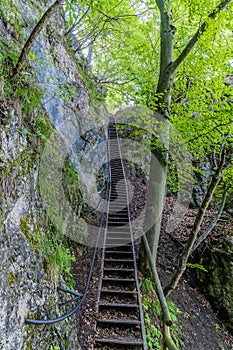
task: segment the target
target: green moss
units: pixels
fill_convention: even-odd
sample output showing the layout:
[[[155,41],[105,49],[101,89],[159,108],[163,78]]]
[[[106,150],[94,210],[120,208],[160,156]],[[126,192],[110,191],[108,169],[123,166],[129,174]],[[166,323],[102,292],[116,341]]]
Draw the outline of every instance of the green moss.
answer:
[[[29,232],[28,219],[23,217],[21,217],[20,220],[20,229],[22,233],[25,233],[23,234],[27,237],[29,236]]]
[[[11,0],[2,0],[1,3],[1,8],[3,16],[4,19],[12,23],[12,22],[16,20],[16,14],[18,11],[18,10],[14,4],[13,4]]]
[[[0,47],[1,51],[0,56],[0,69],[1,83],[4,87],[4,96],[5,104],[15,105],[18,101],[23,111],[22,116],[23,114],[23,125],[28,126],[29,121],[32,126],[35,112],[42,109],[42,102],[43,92],[39,88],[32,70],[30,67],[27,67],[27,74],[22,74],[16,79],[12,79],[12,66],[16,66],[19,56],[18,49],[15,43],[8,43],[7,47]],[[34,60],[38,59],[35,56]]]
[[[41,237],[38,225],[32,230],[30,229],[28,221],[28,218],[24,217],[21,217],[20,220],[20,228],[21,232],[25,235],[32,250],[39,251],[41,243]]]
[[[18,132],[26,136],[34,144],[38,154],[38,140],[40,140],[43,145],[49,138],[53,129],[49,118],[45,112],[42,103],[43,92],[38,87],[32,72],[31,74],[23,75],[22,73],[16,81],[11,79],[11,74],[8,65],[9,59],[15,65],[18,58],[18,54],[11,53],[9,58],[9,53],[3,50],[0,56],[0,67],[1,83],[4,87],[4,97],[5,105],[16,104],[18,103],[21,107],[23,117],[22,124]],[[22,154],[15,162],[23,160]],[[30,67],[26,69],[30,73]],[[31,149],[31,153],[33,153]]]
[[[76,261],[74,254],[71,249],[66,242],[62,240],[58,232],[54,230],[49,230],[44,237],[42,246],[44,255],[45,262],[48,266],[47,269],[57,271],[61,275],[62,275],[70,289],[74,288],[75,282],[73,276],[71,272],[72,268],[72,262]]]
[[[26,346],[26,350],[33,350],[32,345],[29,341],[27,341]]]
[[[154,286],[152,280],[146,279],[142,285],[143,296],[142,297],[142,303],[145,314],[144,317],[146,332],[146,337],[147,341],[148,349],[152,350],[161,349],[162,332],[160,324],[161,312],[161,307],[158,299],[155,292]],[[179,337],[181,333],[181,327],[178,323],[177,315],[181,313],[179,309],[173,302],[168,300],[167,304],[169,311],[173,324],[170,329],[171,329],[173,341],[174,341],[179,350]]]
[[[17,81],[12,81],[13,87],[11,91],[11,97],[15,98],[19,101],[22,106],[25,116],[26,122],[31,112],[35,113],[36,110],[41,108],[42,102],[43,93],[38,87],[32,75],[23,75],[21,74]],[[29,67],[26,71],[30,71]]]
[[[0,229],[3,225],[3,215],[1,207],[0,210]],[[1,196],[0,198],[0,204],[1,202]]]
[[[75,168],[67,161],[65,161],[63,167],[63,180],[64,192],[70,203],[72,208],[75,210],[79,203],[82,199],[80,195],[79,186],[79,176]]]
[[[18,280],[17,276],[14,272],[10,271],[8,274],[7,279],[7,285],[10,286],[16,284]]]
[[[33,319],[38,319],[39,315],[35,312],[33,312],[29,310],[27,313],[26,318]],[[25,329],[28,329],[28,331],[31,330],[31,326],[29,325],[25,325]]]
[[[48,140],[51,135],[53,128],[51,124],[51,122],[48,116],[46,115],[43,117],[39,115],[37,117],[36,115],[34,127],[36,135],[40,137],[42,141],[42,144],[45,144]]]

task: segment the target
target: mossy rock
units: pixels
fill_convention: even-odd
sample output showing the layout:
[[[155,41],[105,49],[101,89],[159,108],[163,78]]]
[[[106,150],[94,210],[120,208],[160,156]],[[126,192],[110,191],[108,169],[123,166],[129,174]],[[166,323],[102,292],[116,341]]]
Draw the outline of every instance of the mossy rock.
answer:
[[[20,229],[27,239],[31,249],[35,251],[39,251],[41,246],[41,236],[39,230],[38,225],[33,229],[31,229],[29,225],[29,221],[27,217],[21,217],[20,220]]]
[[[208,252],[208,256],[204,256],[201,262],[208,271],[208,273],[204,272],[200,270],[197,270],[197,277],[201,288],[231,333],[233,334],[233,267],[232,263],[233,259],[233,237],[228,236],[222,240],[217,247]]]
[[[17,284],[18,280],[17,275],[12,271],[11,270],[8,274],[7,279],[7,285],[10,286]]]

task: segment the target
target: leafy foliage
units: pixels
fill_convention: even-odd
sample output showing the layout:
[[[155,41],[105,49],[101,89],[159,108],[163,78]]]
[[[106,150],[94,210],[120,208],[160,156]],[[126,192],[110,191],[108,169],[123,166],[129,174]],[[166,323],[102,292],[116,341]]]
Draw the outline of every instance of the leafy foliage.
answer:
[[[159,301],[156,296],[152,280],[146,279],[143,283],[142,287],[143,295],[142,300],[143,308],[145,313],[144,318],[146,329],[146,336],[148,348],[152,350],[157,350],[161,349],[161,345],[162,335],[160,327],[160,323],[161,307]],[[179,309],[172,301],[168,300],[167,302],[172,321],[176,323],[171,326],[172,331],[174,340],[178,348],[179,346],[179,335],[181,328],[178,324],[178,320],[177,315],[181,313]]]
[[[233,70],[232,65],[233,50],[231,43],[231,14],[233,6],[232,2],[212,20],[209,16],[219,4],[218,0],[210,1],[173,0],[167,2],[167,10],[172,12],[172,29],[174,33],[174,60],[178,57],[196,32],[202,22],[206,21],[206,30],[200,37],[193,49],[178,68],[174,77],[174,83],[170,91],[171,99],[170,120],[182,139],[184,147],[191,152],[195,159],[211,158],[213,155],[218,156],[222,144],[227,144],[231,142],[233,127],[231,112],[231,106],[233,99],[233,90],[231,84],[227,83],[227,77],[231,76]],[[160,17],[158,9],[153,1],[130,1],[126,0],[119,2],[113,0],[106,2],[100,0],[79,4],[75,1],[71,2],[75,8],[75,18],[67,14],[68,26],[76,22],[78,25],[74,27],[73,32],[77,40],[76,55],[84,55],[87,65],[91,67],[97,83],[106,90],[106,104],[111,112],[120,106],[144,105],[156,109],[157,103],[156,88],[158,81],[161,60],[160,53]],[[172,161],[168,180],[172,183],[173,191],[178,191],[177,174],[177,168]],[[152,118],[147,123],[152,126]]]
[[[71,272],[71,264],[76,260],[74,255],[71,250],[59,236],[59,234],[55,231],[51,230],[46,233],[43,239],[42,244],[43,251],[45,260],[49,266],[49,267],[53,269],[63,276],[69,288],[74,288],[74,282],[73,276]]]
[[[78,45],[75,52],[79,53],[82,52],[87,59],[91,49],[92,53],[92,58],[91,62],[92,68],[98,82],[104,86],[108,86],[108,105],[112,107],[120,103],[124,100],[128,103],[132,102],[145,105],[148,101],[149,95],[153,96],[156,83],[155,71],[156,67],[155,60],[156,56],[153,55],[155,41],[158,49],[158,31],[153,45],[150,40],[155,37],[153,13],[148,5],[142,4],[137,1],[132,2],[128,1],[117,2],[116,0],[112,0],[108,2],[98,1],[91,3],[91,9],[75,29],[74,32],[77,38]],[[87,11],[88,5],[77,8],[78,17],[81,18]],[[68,24],[70,25],[70,16],[68,16]],[[157,56],[157,64],[159,63]]]
[[[205,272],[209,272],[208,271],[203,265],[196,263],[195,264],[191,263],[187,263],[187,267],[198,269]]]

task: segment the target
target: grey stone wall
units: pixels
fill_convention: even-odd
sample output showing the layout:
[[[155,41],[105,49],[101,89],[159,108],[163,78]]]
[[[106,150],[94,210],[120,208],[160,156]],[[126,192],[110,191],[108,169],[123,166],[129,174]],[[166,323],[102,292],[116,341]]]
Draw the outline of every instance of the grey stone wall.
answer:
[[[93,182],[93,168],[98,169],[105,156],[105,125],[109,118],[102,104],[93,103],[76,61],[65,38],[64,19],[61,11],[52,18],[36,40],[28,60],[28,67],[21,72],[19,84],[24,79],[28,82],[31,78],[42,92],[41,105],[26,115],[23,100],[9,90],[11,85],[2,74],[0,81],[0,193],[0,255],[1,261],[0,284],[0,350],[35,350],[33,349],[49,350],[56,345],[61,349],[73,350],[79,348],[74,316],[62,322],[49,326],[34,326],[25,324],[25,317],[38,318],[57,316],[59,312],[56,307],[58,300],[57,285],[65,281],[48,273],[44,265],[44,260],[38,238],[46,234],[47,216],[47,209],[39,190],[40,166],[44,148],[38,140],[40,135],[31,135],[30,131],[35,127],[35,116],[39,114],[48,116],[55,131],[63,142],[67,155],[78,170],[84,192]],[[45,1],[3,0],[0,5],[1,16],[0,21],[0,37],[5,53],[9,51],[9,57],[4,56],[4,65],[13,65],[26,39],[40,17],[52,2]]]

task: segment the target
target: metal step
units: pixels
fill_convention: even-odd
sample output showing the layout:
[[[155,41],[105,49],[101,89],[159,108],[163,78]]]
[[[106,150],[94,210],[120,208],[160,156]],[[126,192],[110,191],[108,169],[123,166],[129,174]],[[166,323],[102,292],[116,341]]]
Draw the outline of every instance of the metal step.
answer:
[[[110,237],[108,236],[106,240],[106,245],[110,244],[123,243],[125,242],[126,243],[130,241],[131,239],[131,237],[126,235],[127,236],[118,236],[112,237],[114,236]]]
[[[99,306],[105,308],[105,307],[108,308],[115,308],[119,309],[117,308],[130,309],[137,309],[140,307],[136,304],[124,303],[100,303]]]
[[[105,252],[107,252],[111,250],[116,251],[120,250],[128,252],[131,252],[132,254],[132,245],[131,243],[123,246],[112,248],[107,248],[106,247]]]
[[[134,290],[130,291],[123,290],[113,289],[102,289],[101,292],[103,294],[111,294],[118,295],[116,294],[122,295],[120,294],[127,295],[134,297],[136,295],[136,291],[132,291]]]
[[[103,282],[112,282],[127,283],[131,283],[135,282],[135,279],[129,278],[111,278],[105,277],[101,280],[103,280]]]
[[[112,228],[107,231],[107,239],[110,238],[115,238],[123,236],[124,237],[131,237],[131,234],[127,228],[124,229],[124,227],[120,227],[114,226],[115,227],[110,227]]]
[[[105,257],[107,253],[108,254],[112,254],[116,255],[114,254],[125,255],[131,255],[132,257],[132,251],[116,250],[105,250]]]
[[[122,268],[121,269],[117,268],[104,268],[104,271],[109,272],[126,272],[124,273],[128,272],[132,272],[136,271],[134,269]]]
[[[102,343],[108,345],[106,344],[126,345],[130,347],[130,346],[143,345],[143,341],[139,339],[135,338],[125,338],[121,337],[123,338],[106,338],[108,339],[102,338],[97,338],[94,340],[98,343]]]
[[[119,256],[119,259],[114,258],[114,259],[105,258],[104,261],[107,262],[116,262],[120,263],[118,262],[125,263],[134,263],[134,260],[132,259],[121,259]]]
[[[109,325],[116,326],[125,326],[123,325],[130,326],[141,325],[141,321],[132,319],[109,319],[105,320],[99,319],[97,320],[98,324],[101,324],[105,326],[111,326]]]

